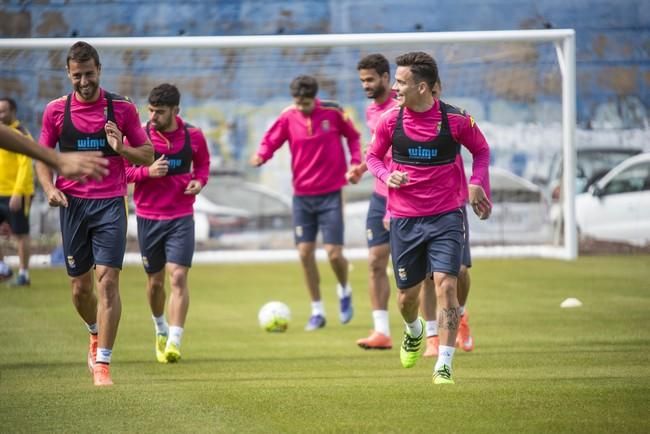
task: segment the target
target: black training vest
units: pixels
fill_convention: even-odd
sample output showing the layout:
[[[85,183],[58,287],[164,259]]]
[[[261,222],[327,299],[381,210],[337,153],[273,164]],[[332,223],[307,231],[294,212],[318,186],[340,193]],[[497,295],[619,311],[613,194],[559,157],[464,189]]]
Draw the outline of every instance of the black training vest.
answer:
[[[68,94],[66,102],[62,132],[59,138],[59,148],[61,152],[88,151],[101,151],[105,157],[109,157],[120,156],[108,143],[103,125],[100,130],[93,133],[84,133],[77,130],[74,126],[71,117],[71,104],[72,94]],[[107,121],[115,121],[113,106],[113,96],[107,92],[103,92],[107,102],[107,108],[106,115]]]
[[[184,144],[181,150],[174,154],[164,154],[166,159],[169,164],[166,176],[190,173],[193,153],[191,145],[190,135],[188,129],[188,124],[184,124],[184,138],[185,136]],[[150,122],[147,122],[145,130],[150,140],[151,140],[150,129]],[[154,151],[154,160],[160,158],[163,154],[156,151]]]
[[[457,156],[460,152],[460,144],[453,139],[449,125],[447,113],[450,106],[440,100],[440,108],[442,117],[440,130],[437,136],[433,139],[429,141],[421,142],[409,138],[404,131],[403,122],[403,107],[400,109],[392,137],[392,159],[396,162],[407,165],[430,166],[449,164],[454,163]]]

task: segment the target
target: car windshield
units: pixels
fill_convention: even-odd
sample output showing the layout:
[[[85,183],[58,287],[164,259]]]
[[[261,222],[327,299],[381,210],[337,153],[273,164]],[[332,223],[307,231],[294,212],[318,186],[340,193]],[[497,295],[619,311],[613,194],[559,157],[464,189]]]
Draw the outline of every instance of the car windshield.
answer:
[[[216,204],[245,210],[250,212],[255,215],[265,215],[290,214],[290,199],[284,197],[280,194],[270,191],[262,186],[248,182],[239,177],[232,176],[211,176],[202,192],[200,193]]]
[[[591,184],[608,172],[612,168],[631,156],[638,154],[639,152],[634,150],[606,151],[595,151],[579,152],[578,163],[578,176],[586,179],[588,184]]]

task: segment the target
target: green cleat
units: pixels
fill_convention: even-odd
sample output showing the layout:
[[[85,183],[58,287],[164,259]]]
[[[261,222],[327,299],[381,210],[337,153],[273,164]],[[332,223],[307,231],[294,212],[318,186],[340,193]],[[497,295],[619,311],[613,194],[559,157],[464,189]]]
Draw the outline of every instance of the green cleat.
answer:
[[[156,340],[155,344],[156,356],[158,363],[168,363],[165,355],[165,350],[168,337],[167,335],[160,334],[156,334]]]
[[[411,337],[406,330],[404,333],[403,340],[400,349],[400,358],[403,368],[409,368],[413,367],[421,356],[425,332],[425,324],[422,318],[418,318],[422,326],[422,331],[419,337]]]
[[[168,344],[165,350],[164,357],[165,355],[166,362],[170,363],[174,363],[178,362],[181,358],[180,350],[179,349],[176,344],[172,343]]]
[[[448,365],[444,365],[439,369],[433,372],[433,384],[455,384],[451,374],[451,370]]]

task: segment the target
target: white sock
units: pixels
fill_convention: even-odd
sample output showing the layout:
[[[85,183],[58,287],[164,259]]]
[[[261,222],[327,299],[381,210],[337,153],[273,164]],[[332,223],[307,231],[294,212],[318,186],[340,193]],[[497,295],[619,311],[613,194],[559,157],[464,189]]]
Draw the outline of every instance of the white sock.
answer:
[[[325,314],[324,305],[321,299],[320,301],[311,302],[311,304],[312,316],[317,315],[319,315],[325,317]]]
[[[164,335],[168,335],[169,331],[169,328],[167,322],[166,322],[164,314],[159,317],[152,315],[152,318],[154,322],[156,333],[157,334]]]
[[[29,273],[28,269],[21,269],[23,268],[19,269],[19,275],[23,276],[28,279],[29,279]]]
[[[455,347],[449,346],[439,345],[439,354],[434,369],[436,371],[444,365],[448,365],[451,370],[453,355],[454,357]]]
[[[374,324],[374,330],[387,336],[390,336],[389,319],[389,314],[387,310],[373,310],[372,313]]]
[[[406,326],[407,333],[412,337],[418,337],[422,335],[423,331],[422,325],[420,320],[418,317],[416,320],[411,323],[409,323],[405,322]]]
[[[102,348],[97,348],[97,352],[96,361],[98,363],[110,364],[112,355],[112,349]]]
[[[342,286],[341,284],[337,284],[337,294],[339,298],[341,298],[349,296],[352,294],[352,289],[348,282],[346,285]]]
[[[459,312],[459,316],[460,316],[464,315],[465,311],[465,306],[463,305],[464,306],[460,306],[458,312]]]
[[[182,336],[184,331],[183,327],[174,326],[170,326],[169,329],[169,337],[167,343],[167,345],[174,344],[179,348],[180,348]]]
[[[427,337],[436,336],[438,335],[438,327],[437,320],[432,320],[434,321],[426,321],[426,335]]]
[[[97,323],[91,324],[87,324],[86,322],[86,326],[88,330],[91,334],[97,335],[98,333],[98,327]]]

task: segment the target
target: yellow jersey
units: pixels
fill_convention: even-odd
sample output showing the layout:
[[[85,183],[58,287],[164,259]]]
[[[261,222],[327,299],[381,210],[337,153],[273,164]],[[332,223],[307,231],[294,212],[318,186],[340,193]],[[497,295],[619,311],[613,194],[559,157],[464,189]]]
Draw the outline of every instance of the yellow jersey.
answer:
[[[0,196],[10,196],[14,195],[27,196],[33,195],[34,191],[34,181],[32,159],[24,155],[2,149],[0,149]],[[22,126],[18,119],[8,126],[13,129],[17,134],[22,134],[30,138],[32,138],[28,130]]]

